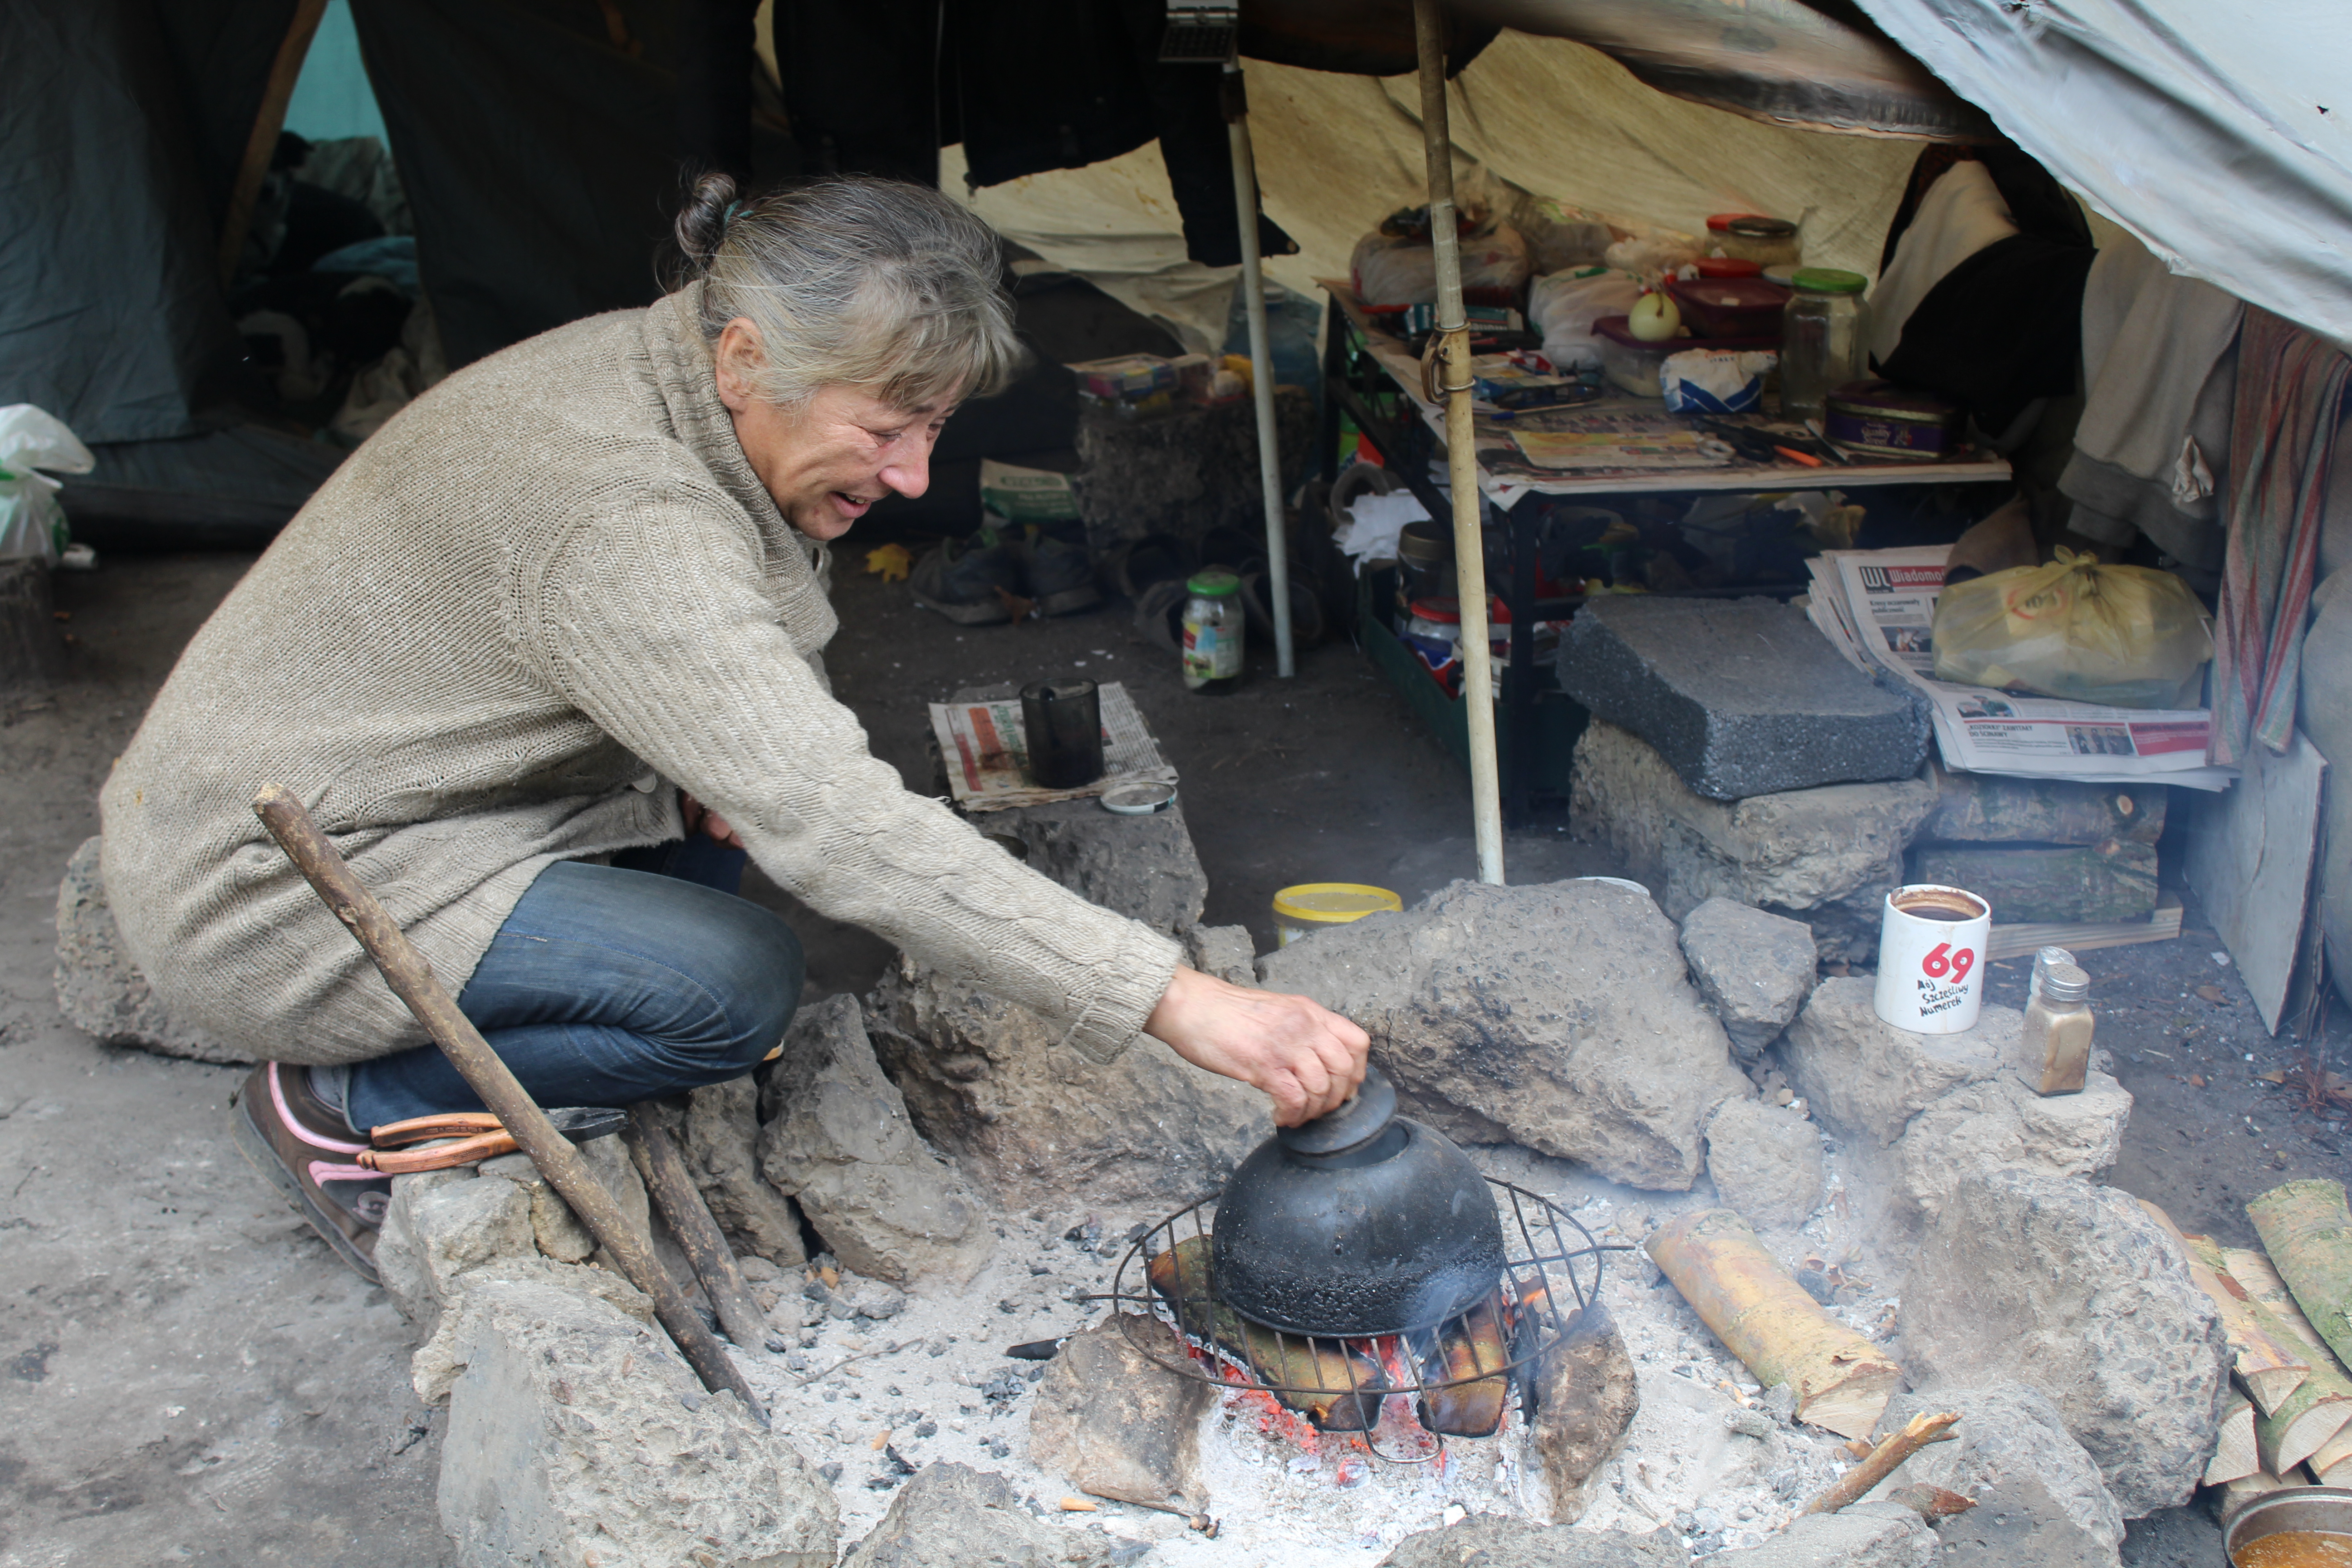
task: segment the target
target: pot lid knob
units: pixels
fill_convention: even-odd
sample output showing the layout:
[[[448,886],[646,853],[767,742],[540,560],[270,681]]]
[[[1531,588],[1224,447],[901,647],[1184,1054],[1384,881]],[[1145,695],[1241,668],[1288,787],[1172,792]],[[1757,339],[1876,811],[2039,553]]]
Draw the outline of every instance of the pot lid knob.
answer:
[[[1284,1146],[1295,1152],[1310,1155],[1336,1154],[1362,1144],[1385,1131],[1396,1114],[1397,1101],[1394,1089],[1379,1068],[1368,1063],[1358,1092],[1327,1114],[1296,1127],[1277,1128],[1276,1136]]]

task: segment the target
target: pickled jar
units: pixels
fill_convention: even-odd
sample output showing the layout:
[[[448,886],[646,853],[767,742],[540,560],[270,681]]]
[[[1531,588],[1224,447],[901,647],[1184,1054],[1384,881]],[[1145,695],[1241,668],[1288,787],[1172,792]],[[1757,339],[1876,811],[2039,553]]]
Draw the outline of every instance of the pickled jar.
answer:
[[[1709,236],[1719,244],[1726,256],[1751,260],[1762,266],[1800,264],[1802,252],[1798,226],[1787,220],[1759,215],[1730,215],[1722,233]]]
[[[1782,415],[1791,420],[1823,419],[1828,395],[1839,386],[1868,376],[1869,323],[1864,295],[1868,280],[1860,274],[1830,268],[1800,268],[1791,277],[1794,292],[1784,316],[1784,344],[1780,367]]]
[[[1182,679],[1188,689],[1207,694],[1227,694],[1238,687],[1243,669],[1244,611],[1239,596],[1240,578],[1227,568],[1213,567],[1195,574],[1187,584],[1189,596],[1182,614]]]

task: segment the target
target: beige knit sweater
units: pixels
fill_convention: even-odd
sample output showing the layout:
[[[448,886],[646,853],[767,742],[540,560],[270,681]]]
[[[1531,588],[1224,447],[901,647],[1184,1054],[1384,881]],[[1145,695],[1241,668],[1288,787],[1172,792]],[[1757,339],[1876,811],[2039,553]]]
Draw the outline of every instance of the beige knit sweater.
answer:
[[[674,783],[725,815],[767,874],[821,912],[876,931],[935,966],[1066,1025],[1069,1046],[1108,1061],[1137,1034],[1171,977],[1178,952],[1167,938],[1088,903],[1004,855],[937,802],[908,794],[826,687],[815,660],[837,625],[805,540],[783,521],[746,461],[719,396],[690,293],[552,331],[457,373],[407,407],[347,460],[198,632],[102,791],[103,864],[110,900],[128,950],[172,1012],[274,1058],[313,1065],[354,1061],[424,1043],[423,1034],[256,821],[248,804],[265,780],[292,789],[457,993],[532,879],[549,863],[677,837]]]

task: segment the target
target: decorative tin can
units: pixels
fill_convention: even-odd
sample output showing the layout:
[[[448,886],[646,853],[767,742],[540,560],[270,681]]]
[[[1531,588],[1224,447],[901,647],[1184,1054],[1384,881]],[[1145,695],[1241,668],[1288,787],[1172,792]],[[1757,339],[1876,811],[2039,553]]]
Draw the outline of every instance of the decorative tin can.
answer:
[[[1961,443],[1962,411],[1956,405],[1928,395],[1902,388],[1880,378],[1843,384],[1827,397],[1823,433],[1834,444],[1868,456],[1904,458],[1939,458],[1953,453]]]

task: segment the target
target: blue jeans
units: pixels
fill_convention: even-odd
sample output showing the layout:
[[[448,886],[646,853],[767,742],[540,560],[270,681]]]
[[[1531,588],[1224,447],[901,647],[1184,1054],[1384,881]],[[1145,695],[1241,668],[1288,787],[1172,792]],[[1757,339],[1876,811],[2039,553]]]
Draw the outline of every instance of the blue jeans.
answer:
[[[726,890],[740,879],[744,858],[699,837],[631,856],[652,871],[560,861],[541,873],[510,914],[457,998],[460,1008],[541,1106],[620,1106],[720,1082],[747,1073],[778,1044],[796,1007],[804,975],[800,943],[782,918]],[[427,1046],[357,1064],[349,1073],[344,1112],[354,1131],[432,1113],[480,1110],[482,1104],[436,1047]]]

